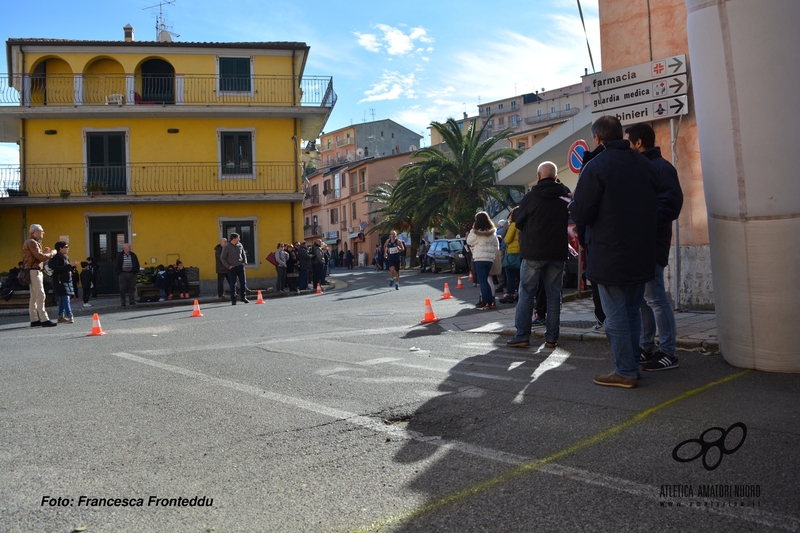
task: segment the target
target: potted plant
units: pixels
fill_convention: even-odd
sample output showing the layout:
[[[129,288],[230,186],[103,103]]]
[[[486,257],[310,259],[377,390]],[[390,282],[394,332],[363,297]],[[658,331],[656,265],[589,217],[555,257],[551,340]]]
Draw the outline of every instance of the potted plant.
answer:
[[[323,195],[326,196],[330,194],[331,192],[330,190],[326,189],[323,190]]]
[[[311,227],[311,225],[309,224],[305,224],[303,227],[304,230],[309,230]]]
[[[91,197],[102,195],[107,189],[106,183],[99,181],[93,180],[87,182],[86,189]]]
[[[71,191],[66,189],[62,189],[61,191],[60,189],[60,196],[62,199],[66,199],[70,196],[71,192]]]
[[[27,190],[21,188],[19,189],[7,189],[8,196],[11,197],[24,197],[28,196],[28,194]]]

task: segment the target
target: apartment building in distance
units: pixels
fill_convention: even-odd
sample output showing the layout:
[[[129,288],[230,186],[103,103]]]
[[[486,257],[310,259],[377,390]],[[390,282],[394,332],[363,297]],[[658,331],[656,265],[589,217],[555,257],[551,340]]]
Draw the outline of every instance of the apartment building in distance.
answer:
[[[423,136],[389,119],[383,119],[349,126],[321,134],[317,149],[320,154],[321,167],[328,167],[372,157],[380,157],[411,152],[419,148]]]
[[[0,141],[20,144],[20,164],[0,168],[0,263],[16,265],[30,223],[43,224],[50,248],[58,239],[70,241],[72,258],[94,257],[101,267],[104,293],[117,291],[111,264],[124,243],[129,241],[145,267],[180,261],[200,268],[200,282],[216,280],[214,250],[221,237],[238,232],[248,253],[248,278],[275,277],[274,267],[263,259],[278,241],[298,240],[302,235],[302,141],[317,139],[336,101],[331,78],[307,76],[304,72],[310,48],[302,42],[172,42],[169,36],[159,41],[135,41],[133,29],[127,25],[119,41],[44,39],[9,39],[6,44],[9,71],[0,78]]]

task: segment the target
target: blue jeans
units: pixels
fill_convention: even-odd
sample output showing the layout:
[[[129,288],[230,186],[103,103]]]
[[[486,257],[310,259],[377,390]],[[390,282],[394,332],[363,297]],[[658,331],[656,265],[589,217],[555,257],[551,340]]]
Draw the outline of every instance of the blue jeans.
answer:
[[[493,262],[491,261],[474,261],[477,279],[480,285],[481,300],[485,304],[489,304],[494,302],[494,292],[489,282],[489,275]]]
[[[642,325],[639,346],[647,352],[655,352],[655,336],[657,327],[659,342],[658,350],[670,355],[675,355],[676,343],[676,328],[673,310],[666,295],[664,280],[664,268],[656,264],[655,279],[645,285],[644,299],[641,303],[640,310]]]
[[[72,316],[73,314],[70,301],[70,296],[66,295],[62,296],[58,296],[58,316]]]
[[[540,277],[544,285],[547,301],[545,341],[552,343],[557,342],[560,334],[560,316],[564,261],[536,261],[523,259],[521,263],[519,289],[519,297],[515,314],[516,337],[522,339],[530,339],[534,301]]]
[[[308,290],[308,273],[307,269],[300,267],[298,277],[298,290]]]
[[[599,291],[603,310],[606,316],[604,323],[605,331],[611,348],[615,356],[615,372],[622,377],[637,379],[638,375],[639,359],[639,340],[641,329],[640,307],[643,297],[646,283],[618,286],[598,284]]]

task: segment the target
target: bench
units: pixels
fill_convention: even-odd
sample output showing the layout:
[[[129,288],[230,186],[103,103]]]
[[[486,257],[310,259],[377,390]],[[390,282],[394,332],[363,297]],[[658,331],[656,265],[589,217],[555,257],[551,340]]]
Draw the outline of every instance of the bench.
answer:
[[[160,297],[160,290],[153,284],[137,284],[137,291],[139,300],[146,299],[150,300],[151,299]],[[195,298],[199,296],[200,290],[200,281],[191,281],[188,283],[189,287],[189,294],[191,298]],[[172,288],[173,299],[180,299],[180,291],[176,288]],[[170,290],[166,290],[167,294],[170,295]]]
[[[11,298],[7,301],[1,298],[0,299],[0,309],[26,309],[29,307],[30,297],[30,290],[14,290]],[[55,296],[52,292],[46,293],[45,306],[48,307],[57,305],[57,301]]]

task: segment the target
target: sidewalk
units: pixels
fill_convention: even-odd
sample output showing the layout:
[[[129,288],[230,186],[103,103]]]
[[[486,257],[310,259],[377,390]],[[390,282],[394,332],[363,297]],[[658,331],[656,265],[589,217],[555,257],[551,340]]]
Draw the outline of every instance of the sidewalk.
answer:
[[[719,352],[719,346],[717,337],[716,315],[712,312],[675,312],[677,335],[677,347],[681,349],[697,349],[710,352]],[[498,309],[493,311],[479,311],[469,314],[440,320],[439,325],[449,331],[461,331],[477,333],[493,333],[511,336],[515,335],[514,318],[516,307],[509,305],[498,304]],[[596,332],[592,329],[596,322],[593,312],[593,304],[591,295],[577,300],[575,293],[564,297],[561,313],[560,339],[587,341],[607,339],[605,334]],[[545,326],[533,327],[533,336],[543,338]]]

